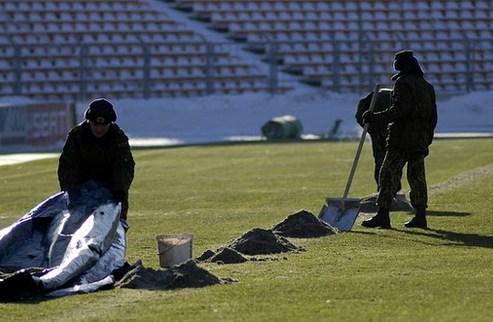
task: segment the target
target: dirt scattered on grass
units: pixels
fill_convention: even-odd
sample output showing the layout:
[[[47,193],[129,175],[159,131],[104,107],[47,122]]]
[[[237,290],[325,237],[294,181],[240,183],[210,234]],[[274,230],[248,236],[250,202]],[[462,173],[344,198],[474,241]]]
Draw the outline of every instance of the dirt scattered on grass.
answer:
[[[230,278],[219,278],[205,269],[200,267],[193,260],[189,260],[181,264],[164,270],[155,270],[151,268],[145,268],[142,264],[136,267],[124,275],[122,279],[115,284],[115,287],[122,288],[157,290],[161,290],[183,288],[195,288],[219,284],[228,284],[235,281]]]
[[[493,175],[493,164],[466,171],[451,178],[444,182],[434,185],[428,187],[428,195],[431,196],[437,194],[449,192],[459,188],[464,185],[477,181],[488,176]],[[415,209],[410,204],[408,192],[404,194],[399,194],[392,204],[391,211],[406,211],[411,212]],[[378,194],[374,194],[361,198],[360,208],[360,212],[369,213],[377,211],[376,200]]]
[[[311,213],[306,210],[302,210],[289,216],[270,230],[255,228],[235,240],[231,243],[214,251],[208,250],[195,260],[190,260],[178,266],[165,270],[155,270],[138,266],[126,274],[114,287],[157,290],[191,287],[200,287],[217,284],[228,284],[236,281],[230,278],[220,278],[204,269],[197,266],[195,261],[202,262],[215,262],[219,264],[240,263],[251,261],[277,260],[278,258],[261,257],[257,258],[251,255],[261,255],[276,254],[294,251],[306,251],[301,247],[295,246],[284,237],[305,238],[319,237],[334,234],[337,230],[322,222]],[[430,195],[449,191],[493,173],[493,166],[491,165],[463,173],[451,178],[443,183],[429,187],[428,191]],[[408,194],[399,194],[392,204],[391,211],[413,211]],[[360,212],[369,213],[377,211],[376,201],[377,193],[361,198],[360,204]]]
[[[323,236],[337,233],[335,229],[322,222],[311,213],[306,210],[302,210],[289,216],[271,229],[254,228],[225,246],[215,251],[208,250],[195,260],[189,260],[184,263],[165,269],[156,270],[145,267],[139,262],[123,270],[114,286],[116,288],[123,288],[157,290],[168,290],[180,288],[194,288],[220,284],[228,284],[236,281],[230,278],[220,278],[197,265],[198,262],[214,262],[220,264],[242,263],[248,261],[265,261],[287,259],[286,257],[279,258],[266,256],[252,257],[256,255],[265,255],[306,251],[303,247],[296,246],[284,237],[297,237],[306,238]]]
[[[428,194],[431,195],[437,194],[444,193],[457,189],[464,185],[469,184],[487,177],[493,175],[493,164],[473,169],[459,174],[451,178],[446,181],[428,188]]]
[[[301,238],[313,238],[336,234],[338,232],[334,228],[318,219],[314,214],[305,210],[302,210],[287,217],[285,220],[273,227],[273,230],[275,234],[286,237]]]
[[[221,264],[242,263],[248,261],[262,261],[277,260],[280,258],[266,257],[252,257],[256,255],[269,255],[295,251],[296,252],[305,251],[305,249],[295,245],[286,238],[275,233],[270,229],[255,228],[234,240],[228,245],[218,248],[216,251],[208,250],[196,259],[199,262],[214,262]]]

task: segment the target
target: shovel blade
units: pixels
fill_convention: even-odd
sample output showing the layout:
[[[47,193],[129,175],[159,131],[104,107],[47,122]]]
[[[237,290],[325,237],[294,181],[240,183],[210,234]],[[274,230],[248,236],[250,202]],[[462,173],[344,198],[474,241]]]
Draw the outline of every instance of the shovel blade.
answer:
[[[326,203],[322,208],[320,212],[319,219],[342,232],[351,230],[354,224],[359,213],[360,205],[360,200],[351,198],[326,198]]]

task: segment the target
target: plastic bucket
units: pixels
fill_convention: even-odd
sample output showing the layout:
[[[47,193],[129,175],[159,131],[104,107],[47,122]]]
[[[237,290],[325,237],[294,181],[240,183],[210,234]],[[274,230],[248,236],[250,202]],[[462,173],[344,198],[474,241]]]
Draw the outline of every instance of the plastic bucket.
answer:
[[[158,244],[158,250],[159,260],[160,266],[164,268],[173,266],[184,262],[188,260],[192,257],[192,247],[193,235],[189,234],[163,234],[156,237]]]

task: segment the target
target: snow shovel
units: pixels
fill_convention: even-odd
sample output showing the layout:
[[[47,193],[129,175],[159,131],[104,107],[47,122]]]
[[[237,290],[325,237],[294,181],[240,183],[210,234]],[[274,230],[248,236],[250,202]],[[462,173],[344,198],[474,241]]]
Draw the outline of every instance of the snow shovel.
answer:
[[[343,196],[342,198],[326,198],[326,202],[322,208],[319,215],[319,219],[342,232],[351,230],[358,215],[360,206],[360,199],[351,198],[347,198],[349,191],[357,165],[367,133],[369,124],[365,123],[350,173],[348,179]],[[373,111],[380,85],[376,83],[373,93],[370,105],[369,110]]]

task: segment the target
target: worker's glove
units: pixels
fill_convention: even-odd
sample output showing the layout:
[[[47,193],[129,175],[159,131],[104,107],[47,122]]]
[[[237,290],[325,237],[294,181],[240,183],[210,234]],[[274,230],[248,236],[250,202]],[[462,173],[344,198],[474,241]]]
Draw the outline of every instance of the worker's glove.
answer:
[[[375,116],[373,112],[368,110],[369,111],[365,111],[362,116],[363,122],[364,123],[370,123],[375,121]]]

